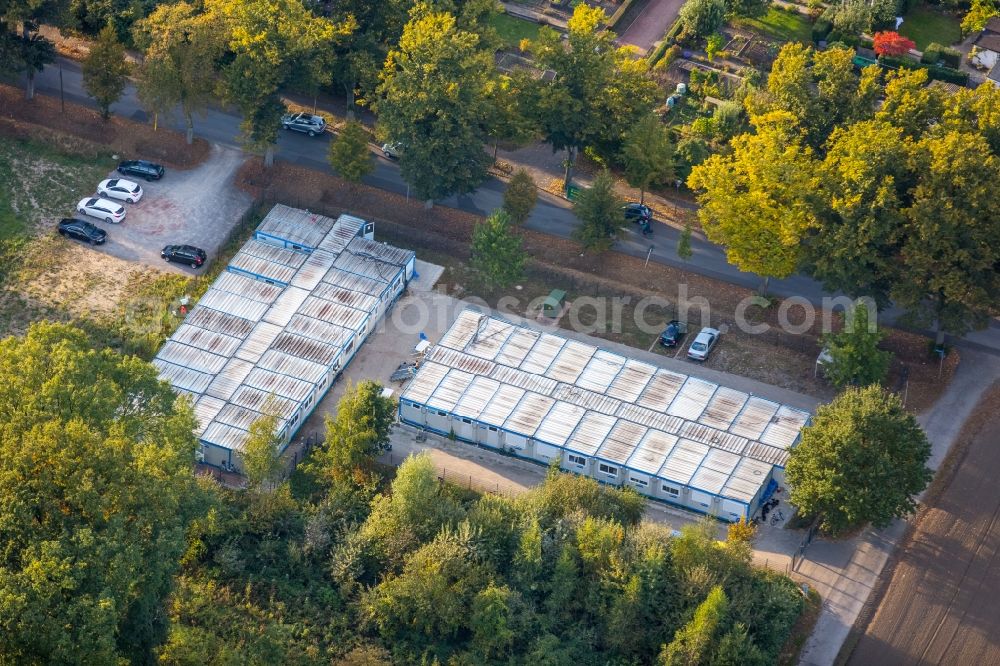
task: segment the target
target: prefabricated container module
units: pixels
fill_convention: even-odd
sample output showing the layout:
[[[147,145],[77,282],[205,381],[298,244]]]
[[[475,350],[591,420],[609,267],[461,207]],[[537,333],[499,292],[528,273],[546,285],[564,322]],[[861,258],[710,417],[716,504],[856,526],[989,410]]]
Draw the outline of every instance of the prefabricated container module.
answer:
[[[425,356],[425,361],[400,396],[399,415],[403,422],[472,443],[499,449],[545,464],[558,457],[564,469],[619,486],[627,485],[648,496],[731,521],[755,514],[776,471],[781,471],[810,413],[583,343],[466,309]]]
[[[248,242],[238,252],[154,358],[162,379],[193,400],[203,462],[227,469],[241,471],[240,452],[247,439],[249,426],[266,413],[278,416],[282,451],[414,274],[415,253],[373,241],[373,224],[345,214],[335,219],[278,204],[272,208]]]

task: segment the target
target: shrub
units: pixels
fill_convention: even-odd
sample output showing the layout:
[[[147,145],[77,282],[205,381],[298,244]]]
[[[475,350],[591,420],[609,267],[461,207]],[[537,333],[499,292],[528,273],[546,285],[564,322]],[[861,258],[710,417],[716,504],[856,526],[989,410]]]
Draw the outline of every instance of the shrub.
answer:
[[[825,40],[830,33],[833,27],[832,22],[826,18],[821,17],[812,25],[812,41],[815,43]]]
[[[955,69],[959,69],[962,61],[962,53],[956,49],[950,47],[946,47],[940,49],[940,58],[947,66]]]
[[[681,7],[679,18],[682,25],[682,33],[683,39],[688,40],[704,38],[718,30],[725,22],[726,6],[724,0],[689,0]]]
[[[930,43],[923,52],[920,62],[929,65],[936,65],[941,58],[941,52],[944,47],[937,43]]]
[[[927,65],[908,58],[885,56],[881,56],[878,61],[885,67],[893,68],[924,69],[928,72],[928,78],[953,83],[963,86],[967,85],[969,77],[968,73],[945,66],[941,66]]]
[[[897,56],[902,56],[907,54],[911,49],[915,48],[915,43],[911,40],[901,35],[894,31],[877,32],[874,36],[874,50],[878,55]]]

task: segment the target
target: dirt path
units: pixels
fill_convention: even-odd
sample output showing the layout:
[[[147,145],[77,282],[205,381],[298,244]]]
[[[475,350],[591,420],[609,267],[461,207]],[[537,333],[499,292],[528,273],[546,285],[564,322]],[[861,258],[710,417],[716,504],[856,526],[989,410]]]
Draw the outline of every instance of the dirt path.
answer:
[[[959,466],[940,479],[941,493],[935,498],[933,491],[910,539],[903,544],[896,566],[883,573],[891,577],[883,599],[850,658],[848,664],[1000,664],[1000,499],[995,479],[1000,475],[1000,460],[996,448],[1000,438],[1000,384],[986,396],[966,425],[951,463]]]
[[[622,33],[619,38],[619,42],[637,47],[643,51],[650,49],[654,43],[663,37],[667,29],[677,17],[684,0],[649,0],[648,4],[634,21]]]

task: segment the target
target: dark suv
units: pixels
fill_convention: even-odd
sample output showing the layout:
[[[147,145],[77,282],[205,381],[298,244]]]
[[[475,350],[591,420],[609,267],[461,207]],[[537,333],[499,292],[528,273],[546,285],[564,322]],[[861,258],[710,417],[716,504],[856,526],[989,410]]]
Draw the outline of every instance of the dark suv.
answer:
[[[652,219],[652,212],[649,207],[638,203],[628,203],[622,207],[623,214],[626,221],[636,222],[649,221]]]
[[[207,259],[207,255],[205,251],[199,248],[189,245],[167,245],[161,252],[161,257],[168,262],[175,262],[188,264],[193,268],[197,268],[203,265]]]
[[[107,232],[88,221],[72,218],[63,218],[58,225],[58,233],[63,236],[73,238],[87,242],[92,245],[99,245],[105,243],[107,238]]]
[[[161,165],[143,160],[127,160],[119,163],[117,171],[123,175],[142,178],[148,181],[158,180],[163,177],[165,170]]]
[[[311,137],[321,134],[325,131],[326,123],[322,117],[306,113],[295,113],[286,115],[282,117],[282,127],[286,130],[292,130],[302,132],[307,134]]]

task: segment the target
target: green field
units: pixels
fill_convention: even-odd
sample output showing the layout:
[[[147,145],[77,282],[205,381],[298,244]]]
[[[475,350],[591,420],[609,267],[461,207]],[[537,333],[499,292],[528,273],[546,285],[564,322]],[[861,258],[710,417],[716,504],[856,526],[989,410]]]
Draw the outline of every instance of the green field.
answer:
[[[541,26],[536,23],[511,16],[507,14],[498,14],[489,22],[497,31],[506,49],[516,49],[522,39],[536,40]]]
[[[918,50],[924,50],[931,42],[936,42],[945,46],[949,46],[960,41],[962,36],[959,20],[955,17],[941,12],[929,6],[922,5],[915,8],[905,15],[904,22],[900,28],[899,33],[913,40]]]
[[[807,44],[811,44],[811,23],[807,17],[797,12],[787,11],[771,7],[764,16],[757,18],[742,18],[737,20],[736,24],[754,31],[771,40],[782,42],[790,42],[795,41]]]

